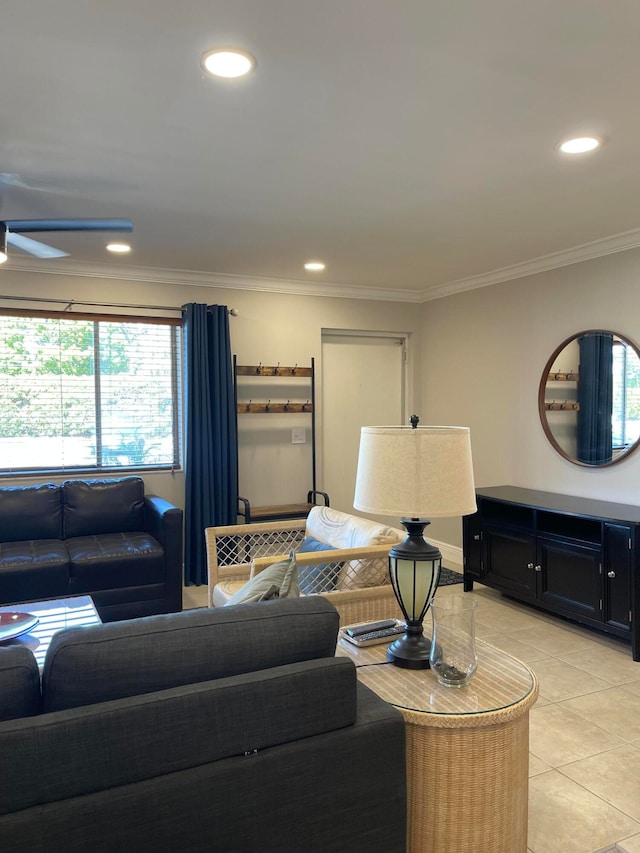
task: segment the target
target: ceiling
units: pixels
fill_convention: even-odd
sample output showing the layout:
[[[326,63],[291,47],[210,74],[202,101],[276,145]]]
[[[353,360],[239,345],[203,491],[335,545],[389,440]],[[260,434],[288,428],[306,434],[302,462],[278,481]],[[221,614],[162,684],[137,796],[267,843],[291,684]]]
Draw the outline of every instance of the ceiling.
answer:
[[[136,267],[144,277],[334,294],[375,296],[417,301],[640,244],[640,111],[638,107],[640,4],[635,0],[304,0],[93,0],[22,0],[6,7],[0,31],[0,216],[8,219],[54,217],[130,217],[134,224],[130,256],[109,256],[102,233],[29,235],[71,252],[70,258],[37,262],[13,249],[6,267],[57,270],[103,265],[122,277]],[[206,49],[231,46],[247,49],[257,58],[257,70],[243,80],[215,80],[202,72],[199,58]],[[554,148],[563,138],[590,134],[605,138],[601,150],[571,159]],[[302,264],[314,258],[327,263],[324,273],[306,273]]]

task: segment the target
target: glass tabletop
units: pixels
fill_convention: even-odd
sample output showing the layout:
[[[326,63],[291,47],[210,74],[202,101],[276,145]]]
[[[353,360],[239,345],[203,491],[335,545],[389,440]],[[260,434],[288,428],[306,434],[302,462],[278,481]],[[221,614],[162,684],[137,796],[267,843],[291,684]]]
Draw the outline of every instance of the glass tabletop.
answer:
[[[56,599],[23,603],[0,607],[0,613],[28,613],[38,617],[38,623],[28,632],[0,643],[0,647],[15,644],[24,645],[32,650],[40,669],[43,667],[46,654],[53,636],[57,631],[67,628],[97,624],[101,622],[91,596],[74,596],[64,599]]]
[[[476,641],[478,667],[474,676],[467,685],[458,688],[441,685],[430,669],[417,670],[403,669],[386,661],[387,643],[359,648],[343,639],[339,639],[335,655],[351,657],[358,669],[358,679],[386,701],[399,708],[417,712],[439,715],[466,715],[485,714],[507,708],[520,702],[531,694],[537,684],[534,674],[525,664],[502,651],[484,642]]]

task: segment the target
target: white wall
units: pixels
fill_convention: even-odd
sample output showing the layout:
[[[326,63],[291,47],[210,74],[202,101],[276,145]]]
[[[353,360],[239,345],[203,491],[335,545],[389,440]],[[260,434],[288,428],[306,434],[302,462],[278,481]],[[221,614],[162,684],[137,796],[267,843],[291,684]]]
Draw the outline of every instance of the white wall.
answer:
[[[637,345],[640,341],[640,250],[636,249],[430,302],[423,305],[423,408],[429,422],[470,426],[477,486],[508,484],[629,504],[640,504],[640,450],[618,464],[601,469],[584,468],[564,460],[547,441],[538,416],[537,401],[538,387],[545,363],[562,340],[584,329],[601,328],[619,332]],[[434,522],[430,530],[433,538],[460,545],[461,522],[448,519]]]
[[[232,352],[237,354],[240,364],[309,364],[312,356],[316,359],[316,379],[318,390],[322,381],[321,350],[322,328],[409,333],[408,358],[409,385],[407,402],[410,408],[419,407],[421,352],[420,305],[369,300],[316,297],[189,285],[156,284],[85,277],[32,273],[5,268],[0,271],[0,295],[9,295],[98,302],[177,306],[190,302],[221,304],[237,309],[238,316],[230,318]],[[248,429],[254,446],[245,455],[245,464],[241,469],[242,491],[254,503],[278,503],[304,499],[311,484],[306,459],[296,451],[305,452],[305,446],[279,445],[279,428],[268,427],[266,433],[250,425]],[[184,507],[184,472],[173,473],[145,474],[147,492],[154,492]],[[276,446],[275,462],[285,469],[271,484],[263,466],[256,472],[251,466],[252,455],[258,465],[263,451],[270,454],[269,444]],[[321,418],[318,410],[318,487],[321,488],[322,454],[331,450],[322,447]],[[12,303],[2,299],[0,306],[62,308],[55,305],[46,306],[19,302]],[[284,431],[290,443],[290,427],[299,425],[298,416],[292,416]],[[3,481],[15,483],[42,481],[42,476]],[[299,482],[305,494],[291,496],[289,492]],[[253,423],[277,415],[255,415]],[[103,309],[115,313],[136,313],[119,309]],[[103,310],[98,308],[89,309],[79,306],[78,310]],[[316,393],[316,403],[320,403],[321,395]]]
[[[0,295],[10,295],[178,306],[189,301],[225,304],[238,310],[238,316],[231,319],[232,349],[243,363],[307,363],[312,356],[316,358],[318,388],[322,380],[321,335],[322,328],[409,332],[409,408],[420,414],[422,423],[470,425],[477,486],[509,484],[628,503],[640,504],[640,451],[610,468],[595,470],[578,467],[561,458],[548,443],[540,425],[537,408],[538,383],[547,360],[560,341],[585,328],[608,328],[640,343],[640,250],[629,251],[429,302],[424,305],[289,295],[187,285],[157,284],[12,271],[6,267],[0,271]],[[148,489],[184,506],[184,477],[180,472],[145,475]],[[433,539],[459,546],[461,541],[459,520],[435,520],[428,533]],[[246,492],[263,494],[264,474],[259,481],[246,483]],[[323,446],[320,433],[318,451],[320,489]],[[34,482],[33,477],[10,482]]]

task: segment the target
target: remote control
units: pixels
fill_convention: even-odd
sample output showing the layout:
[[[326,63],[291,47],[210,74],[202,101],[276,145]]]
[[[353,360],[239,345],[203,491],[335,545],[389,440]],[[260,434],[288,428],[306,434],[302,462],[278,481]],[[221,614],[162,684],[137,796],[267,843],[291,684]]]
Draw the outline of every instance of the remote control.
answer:
[[[378,621],[352,626],[345,629],[346,634],[351,637],[355,637],[384,629],[394,628],[397,625],[396,620],[392,619]]]
[[[359,647],[367,646],[387,642],[400,635],[406,631],[406,625],[398,620],[394,620],[392,626],[366,632],[353,636],[348,634],[346,630],[343,633],[344,639]]]

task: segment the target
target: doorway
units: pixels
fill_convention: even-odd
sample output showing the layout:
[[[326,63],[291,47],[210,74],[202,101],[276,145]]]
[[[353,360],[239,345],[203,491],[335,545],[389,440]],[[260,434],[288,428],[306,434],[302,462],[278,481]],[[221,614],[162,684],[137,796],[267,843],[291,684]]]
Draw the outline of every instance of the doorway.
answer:
[[[331,506],[351,514],[357,514],[353,507],[353,502],[361,425],[401,425],[405,420],[406,336],[390,334],[323,330],[322,339],[321,385],[322,409],[322,467],[321,488],[329,494]]]

